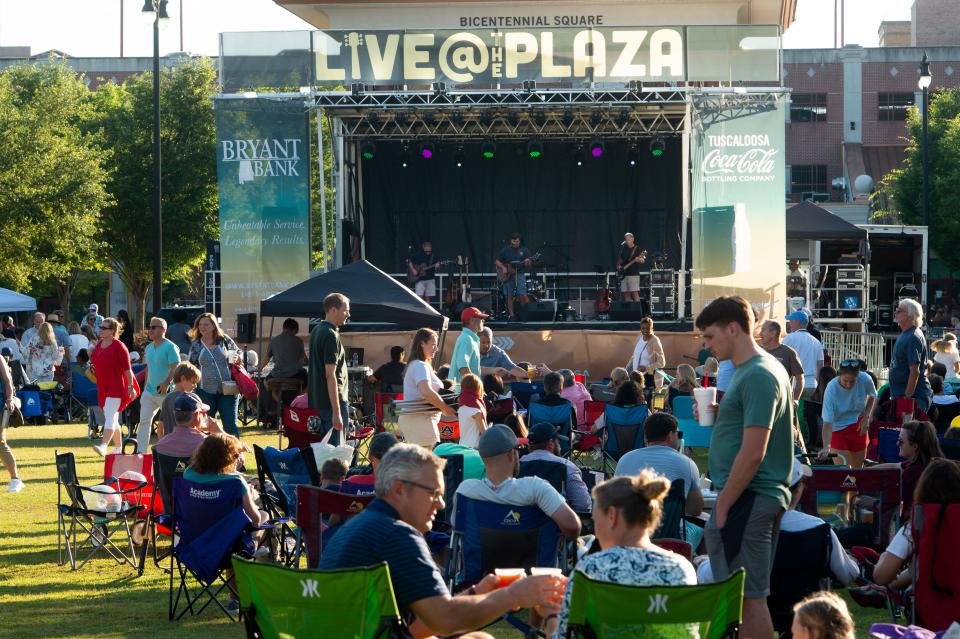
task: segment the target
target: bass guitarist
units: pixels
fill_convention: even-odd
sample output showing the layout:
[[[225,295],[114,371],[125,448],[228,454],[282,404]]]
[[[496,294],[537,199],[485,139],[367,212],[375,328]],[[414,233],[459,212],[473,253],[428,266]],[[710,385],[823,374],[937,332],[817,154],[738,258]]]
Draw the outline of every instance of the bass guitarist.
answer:
[[[514,304],[515,298],[522,303],[529,302],[525,272],[525,268],[531,267],[533,261],[529,249],[522,245],[520,233],[513,233],[511,237],[509,246],[503,248],[495,261],[495,265],[498,280],[502,285],[508,312],[512,319],[515,315]]]
[[[640,302],[639,292],[640,288],[640,265],[644,263],[647,255],[646,251],[639,248],[635,243],[634,235],[628,231],[624,236],[624,242],[620,245],[617,263],[617,269],[620,279],[620,289],[623,301],[629,301]]]
[[[416,294],[429,304],[436,295],[436,286],[434,276],[436,268],[448,263],[448,261],[438,261],[433,252],[431,241],[423,241],[422,250],[414,255],[407,261],[408,277],[410,284],[414,285],[414,290]]]

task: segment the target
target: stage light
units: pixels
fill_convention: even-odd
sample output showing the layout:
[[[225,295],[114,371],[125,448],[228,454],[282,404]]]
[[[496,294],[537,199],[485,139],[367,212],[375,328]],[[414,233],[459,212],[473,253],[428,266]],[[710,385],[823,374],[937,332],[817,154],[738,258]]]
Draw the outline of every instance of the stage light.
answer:
[[[429,141],[421,144],[420,149],[420,155],[422,159],[429,160],[433,158],[435,152],[435,148],[433,144]]]
[[[639,161],[639,152],[637,149],[636,145],[632,145],[628,151],[627,156],[627,160],[628,164],[632,167],[637,165]]]
[[[492,159],[495,157],[496,147],[495,143],[491,141],[487,141],[482,144],[481,151],[482,157],[486,159]]]
[[[530,140],[527,144],[527,152],[529,157],[535,159],[540,158],[543,153],[543,146],[539,141],[535,140]]]
[[[651,155],[656,158],[663,156],[665,152],[666,148],[666,144],[663,138],[658,136],[652,140],[649,145],[649,150]]]
[[[401,164],[402,168],[407,168],[410,162],[411,157],[410,150],[408,145],[404,144],[401,150]]]
[[[374,160],[376,153],[376,145],[371,141],[366,141],[361,144],[360,151],[362,159],[367,160]]]
[[[599,158],[603,156],[605,149],[605,145],[601,139],[597,138],[592,140],[590,144],[590,155],[594,158]]]
[[[581,146],[574,152],[574,161],[577,167],[581,167],[583,165],[585,158],[585,154]]]
[[[463,166],[464,158],[463,147],[458,147],[454,157],[455,164],[457,168],[461,168]]]

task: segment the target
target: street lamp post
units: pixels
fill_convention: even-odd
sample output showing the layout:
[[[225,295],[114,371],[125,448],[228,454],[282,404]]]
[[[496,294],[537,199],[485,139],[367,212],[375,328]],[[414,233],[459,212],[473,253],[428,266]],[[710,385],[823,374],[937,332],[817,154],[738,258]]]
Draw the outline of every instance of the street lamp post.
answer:
[[[924,226],[929,226],[929,177],[928,154],[928,90],[932,79],[926,54],[924,53],[920,66],[918,85],[922,92],[922,209]]]
[[[166,9],[168,0],[145,0],[142,15],[153,22],[153,188],[152,207],[154,234],[153,249],[153,313],[157,314],[162,306],[162,204],[161,175],[160,100],[160,72],[159,35],[161,20],[165,23],[169,17]]]

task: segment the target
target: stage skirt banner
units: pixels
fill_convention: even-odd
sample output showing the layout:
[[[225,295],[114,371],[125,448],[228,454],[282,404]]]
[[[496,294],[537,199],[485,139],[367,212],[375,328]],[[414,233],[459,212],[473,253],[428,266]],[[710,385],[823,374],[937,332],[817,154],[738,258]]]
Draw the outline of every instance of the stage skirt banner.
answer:
[[[693,166],[692,191],[693,214],[692,227],[692,299],[694,316],[712,300],[722,295],[740,295],[749,300],[760,318],[782,318],[785,310],[786,243],[785,228],[784,94],[693,96],[691,154]]]
[[[546,16],[524,16],[506,20],[496,28],[483,28],[483,20],[463,19],[468,28],[456,29],[337,30],[282,32],[221,33],[221,83],[230,90],[268,86],[303,86],[340,87],[347,90],[357,83],[370,87],[427,86],[439,81],[454,89],[457,85],[511,87],[530,81],[546,83],[569,82],[571,87],[614,84],[621,88],[624,82],[744,81],[780,83],[780,31],[778,25],[662,26],[587,26],[580,28],[563,26]]]
[[[310,255],[309,132],[307,116],[302,109],[291,109],[267,100],[252,99],[240,101],[217,101],[216,106],[217,151],[220,230],[221,293],[223,326],[231,335],[236,327],[236,314],[257,312],[261,300],[291,287],[309,277]]]

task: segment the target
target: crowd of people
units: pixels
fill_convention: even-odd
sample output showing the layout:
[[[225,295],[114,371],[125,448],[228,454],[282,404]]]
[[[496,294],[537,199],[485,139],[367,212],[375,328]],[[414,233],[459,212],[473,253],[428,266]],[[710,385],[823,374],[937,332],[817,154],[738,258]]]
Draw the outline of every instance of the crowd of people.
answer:
[[[768,605],[778,540],[806,535],[826,524],[817,514],[797,510],[812,473],[796,454],[809,446],[817,463],[840,463],[854,470],[865,465],[871,423],[900,410],[899,463],[874,466],[901,470],[903,526],[883,553],[859,546],[846,550],[837,533],[830,529],[829,576],[841,584],[858,584],[856,600],[870,604],[882,587],[901,591],[913,581],[908,562],[916,546],[910,523],[911,505],[960,501],[960,467],[945,458],[926,411],[958,402],[949,385],[960,367],[955,336],[948,334],[931,347],[935,354],[928,366],[922,307],[904,299],[895,310],[901,333],[893,348],[887,385],[880,387],[862,359],[844,359],[831,368],[806,312],[791,312],[787,336],[775,320],[757,325],[753,309],[740,297],[721,297],[708,304],[695,320],[709,356],[699,368],[681,363],[667,375],[664,349],[649,318],[644,318],[634,352],[601,383],[588,386],[570,369],[551,370],[546,364],[517,363],[496,344],[483,312],[471,307],[461,313],[462,328],[448,365],[437,361],[438,334],[427,327],[416,332],[408,349],[398,345],[367,381],[403,391],[404,402],[418,401],[422,409],[401,413],[394,432],[378,432],[369,442],[370,469],[359,474],[332,459],[319,470],[325,488],[353,494],[376,494],[370,506],[332,534],[321,557],[320,568],[349,568],[387,561],[400,610],[416,635],[489,636],[475,631],[512,609],[531,608],[530,622],[550,636],[565,637],[572,582],[562,575],[533,575],[502,588],[492,575],[454,594],[428,535],[445,504],[444,465],[451,454],[464,456],[464,479],[456,489],[457,497],[519,507],[535,506],[553,521],[563,536],[583,546],[576,568],[593,579],[631,585],[679,585],[720,581],[745,568],[742,636],[769,637],[784,629]],[[156,451],[193,458],[187,478],[200,483],[242,479],[244,445],[239,442],[236,383],[230,371],[241,351],[209,312],[198,316],[182,345],[172,342],[164,319],[152,317],[141,358],[132,357],[124,338],[130,327],[117,317],[100,317],[93,306],[82,328],[38,314],[19,340],[11,327],[25,373],[34,381],[66,362],[84,364],[96,382],[104,436],[94,448],[101,455],[120,449],[120,415],[133,400],[140,400],[139,451],[149,447],[153,421],[158,414]],[[324,299],[324,318],[312,330],[305,350],[294,319],[270,343],[267,359],[276,375],[306,381],[305,405],[318,413],[317,435],[332,431],[334,445],[351,429],[346,352],[339,330],[350,317],[350,300],[335,292]],[[612,477],[594,482],[566,454],[575,438],[585,449],[599,450],[607,436],[603,416],[588,417],[587,402],[599,400],[623,409],[648,404],[642,446],[619,456]],[[843,600],[830,593],[803,593],[788,620],[796,637],[853,637],[851,616]],[[717,403],[693,409],[696,420],[711,412],[713,422],[706,478],[684,449],[672,401],[705,386],[717,388]],[[693,562],[658,546],[653,537],[661,522],[665,499],[673,482],[684,482],[683,536],[691,546]],[[3,428],[16,406],[12,348],[5,345],[0,371],[5,403]],[[542,393],[524,407],[511,392],[511,382],[542,376]],[[569,423],[527,422],[533,405],[569,408]],[[10,492],[23,489],[13,455],[0,428],[0,457],[11,476]],[[543,461],[564,467],[563,492],[537,473]],[[267,518],[251,489],[243,507],[254,524]],[[457,441],[441,441],[440,422],[457,422]],[[146,368],[138,384],[131,359],[141,359]],[[662,389],[668,400],[658,407],[651,401]],[[805,420],[799,414],[804,406],[820,408]],[[944,433],[960,439],[960,424]],[[99,335],[94,341],[85,335],[94,324]],[[493,417],[505,400],[510,410]],[[714,497],[709,508],[704,497],[708,488]]]

